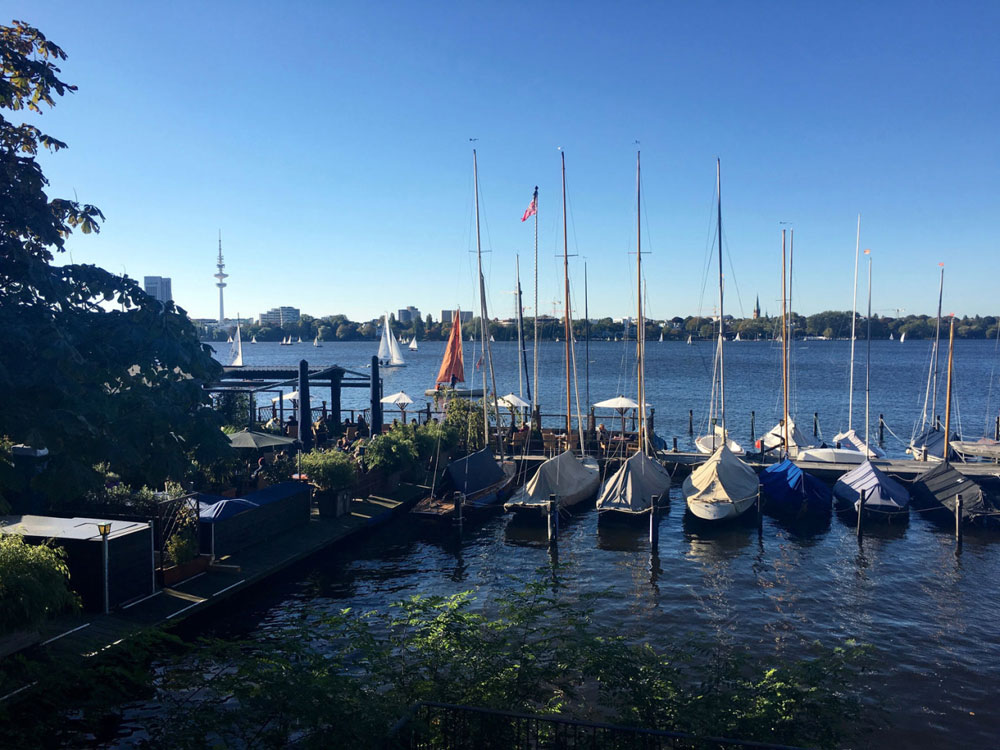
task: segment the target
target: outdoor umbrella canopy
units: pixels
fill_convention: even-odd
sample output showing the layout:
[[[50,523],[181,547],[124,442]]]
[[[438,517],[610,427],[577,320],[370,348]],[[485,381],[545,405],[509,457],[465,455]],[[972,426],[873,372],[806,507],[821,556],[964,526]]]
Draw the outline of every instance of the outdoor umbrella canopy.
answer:
[[[413,400],[405,392],[401,391],[384,397],[380,400],[381,403],[392,404],[399,406],[401,412],[403,424],[406,418],[405,413],[407,404],[413,403]]]
[[[622,435],[624,438],[625,432],[625,414],[628,409],[639,409],[639,404],[635,401],[623,396],[619,396],[614,398],[605,400],[594,404],[594,408],[608,408],[617,410],[621,416],[622,422]]]
[[[297,400],[299,397],[299,392],[296,390],[291,392],[280,397],[281,400]],[[276,396],[271,399],[272,403],[275,403],[279,401],[279,397]]]
[[[498,399],[498,402],[510,408],[529,408],[530,404],[518,396],[512,393],[510,393]]]
[[[285,437],[263,432],[247,430],[245,429],[239,432],[231,434],[228,437],[232,447],[259,450],[265,448],[279,446],[286,446],[294,444],[296,441],[292,438]]]

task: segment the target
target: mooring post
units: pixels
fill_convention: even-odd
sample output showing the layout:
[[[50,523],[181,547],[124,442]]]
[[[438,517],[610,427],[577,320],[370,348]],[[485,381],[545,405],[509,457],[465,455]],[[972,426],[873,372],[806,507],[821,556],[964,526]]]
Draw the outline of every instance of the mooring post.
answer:
[[[370,382],[370,406],[371,408],[370,429],[371,438],[382,434],[383,420],[381,401],[381,386],[379,374],[379,361],[377,355],[373,355],[371,359]]]
[[[587,431],[592,439],[596,429],[596,425],[595,410],[592,405],[589,410],[588,419],[588,426]]]
[[[961,493],[956,495],[955,518],[955,539],[957,544],[961,544],[962,540],[962,522],[963,500]]]
[[[461,531],[463,523],[463,497],[461,493],[457,491],[453,493],[453,498],[454,506],[453,510],[455,517],[455,521],[460,531]]]
[[[757,494],[756,504],[757,518],[757,522],[758,532],[762,531],[762,520],[763,516],[762,511],[762,502],[760,489],[758,487]]]
[[[940,430],[941,428],[941,420],[940,415],[936,415],[935,418],[935,430]]]
[[[755,411],[752,409],[750,417],[750,443],[753,444],[755,443]]]
[[[884,431],[885,425],[884,420],[884,416],[881,412],[879,416],[878,439],[881,446],[884,442]]]
[[[1000,441],[1000,416],[997,416],[995,423],[995,435],[994,439]]]
[[[332,423],[330,431],[331,436],[339,437],[344,434],[342,414],[341,411],[341,392],[342,386],[343,370],[334,370],[330,376],[330,412],[332,419]]]
[[[860,492],[859,502],[857,510],[857,522],[856,533],[858,538],[861,538],[863,532],[862,525],[863,527],[862,521],[864,513],[864,508],[866,497],[866,490],[862,489]]]
[[[813,433],[814,437],[818,435],[818,431],[819,427],[818,422],[818,412],[814,412],[813,429]]]
[[[299,401],[299,414],[298,437],[302,444],[302,451],[308,453],[313,448],[313,440],[312,417],[310,399],[308,363],[304,359],[299,362],[298,379]]]
[[[927,445],[924,445],[921,450],[921,461],[927,462],[928,458],[928,450],[926,446]]]
[[[659,495],[653,495],[651,498],[650,515],[649,538],[651,549],[655,551],[658,547],[659,535],[659,511],[658,507],[659,501]]]
[[[558,531],[558,512],[555,494],[550,494],[547,506],[547,528],[548,540],[550,543],[557,541]]]
[[[689,410],[689,434],[693,434],[693,410]]]
[[[650,412],[648,418],[648,433],[652,435],[655,433],[655,407],[651,407]]]
[[[678,440],[676,436],[674,436],[673,439],[673,451],[674,453],[678,452]]]

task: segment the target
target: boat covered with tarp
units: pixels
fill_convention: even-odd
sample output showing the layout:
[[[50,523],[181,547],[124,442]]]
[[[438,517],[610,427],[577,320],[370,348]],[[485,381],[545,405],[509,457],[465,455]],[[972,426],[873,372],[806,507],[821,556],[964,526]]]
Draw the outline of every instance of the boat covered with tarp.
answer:
[[[907,452],[916,460],[923,460],[925,449],[927,461],[940,461],[944,458],[945,436],[944,429],[932,426],[913,438]],[[948,442],[952,443],[959,442],[961,439],[953,430]],[[954,458],[954,451],[949,449],[949,458]]]
[[[502,464],[497,461],[488,447],[462,458],[451,462],[446,470],[456,492],[460,493],[466,507],[481,507],[497,503],[513,481],[515,467],[513,462],[506,461]]]
[[[928,470],[914,482],[913,493],[916,501],[924,508],[941,510],[941,515],[955,517],[958,494],[962,496],[962,521],[1000,520],[1000,509],[995,500],[985,494],[977,483],[957,470],[949,462],[941,462]]]
[[[759,479],[753,469],[737,457],[726,445],[721,445],[709,459],[686,478],[683,484],[683,492],[689,510],[697,517],[706,520],[723,520],[740,515],[755,504],[759,491]]]
[[[505,503],[504,510],[517,512],[526,511],[540,512],[546,508],[551,496],[555,495],[558,508],[568,508],[592,497],[596,492],[600,482],[598,461],[591,457],[578,458],[570,449],[547,460],[540,466],[534,476]]]
[[[854,507],[855,511],[859,510],[861,490],[865,491],[865,510],[875,513],[894,514],[908,511],[910,500],[910,493],[901,483],[889,477],[869,461],[865,461],[861,465],[842,476],[834,485],[834,494],[837,499]]]
[[[829,513],[832,509],[832,490],[828,485],[816,477],[804,471],[790,460],[785,459],[764,469],[759,476],[761,486],[768,499],[766,510],[782,515],[800,516],[810,514]]]
[[[648,512],[651,506],[653,495],[665,499],[668,495],[671,483],[670,475],[661,464],[638,451],[622,463],[618,470],[606,480],[596,504],[597,509],[600,513],[613,512],[625,514],[640,514]]]
[[[868,445],[864,439],[852,428],[844,432],[838,433],[834,438],[834,447],[824,445],[817,447],[811,447],[800,450],[795,458],[799,461],[813,461],[827,463],[861,464],[866,460],[884,458],[884,454],[878,447]]]
[[[760,438],[756,447],[767,452],[775,451],[796,453],[800,449],[809,448],[809,440],[797,427],[794,420],[789,416],[788,423],[788,445],[784,446],[785,438],[785,428],[782,420],[768,432]]]

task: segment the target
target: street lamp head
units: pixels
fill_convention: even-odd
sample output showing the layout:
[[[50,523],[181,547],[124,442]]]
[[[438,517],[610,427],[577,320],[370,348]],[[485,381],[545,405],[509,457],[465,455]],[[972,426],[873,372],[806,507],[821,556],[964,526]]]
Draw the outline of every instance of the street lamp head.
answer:
[[[99,532],[102,537],[106,537],[110,532],[112,523],[107,521],[96,524]]]

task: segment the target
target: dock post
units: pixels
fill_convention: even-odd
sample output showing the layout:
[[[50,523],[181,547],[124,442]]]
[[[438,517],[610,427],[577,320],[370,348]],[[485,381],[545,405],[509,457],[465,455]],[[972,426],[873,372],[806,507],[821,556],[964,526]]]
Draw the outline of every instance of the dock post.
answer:
[[[693,434],[694,430],[693,429],[693,410],[689,410],[689,434]]]
[[[548,541],[551,543],[557,541],[558,531],[558,510],[555,494],[550,494],[547,506],[547,531]]]
[[[995,423],[995,435],[994,439],[1000,441],[1000,416],[997,416]]]
[[[453,494],[455,521],[460,531],[462,530],[463,520],[463,497],[461,493],[456,491]]]
[[[926,445],[924,445],[921,450],[921,461],[926,462],[928,459],[928,451]]]
[[[659,495],[653,495],[651,498],[649,536],[651,550],[655,551],[658,549],[659,533],[659,511],[658,507],[659,501]]]
[[[308,362],[304,359],[299,361],[298,378],[299,402],[299,414],[298,437],[301,442],[303,452],[309,453],[313,446],[313,431],[309,384]]]
[[[371,409],[370,430],[371,437],[374,437],[382,434],[383,421],[381,403],[381,386],[379,374],[379,363],[378,356],[373,355],[371,359],[370,404]]]
[[[884,416],[881,412],[879,416],[878,439],[881,446],[884,442],[884,431],[885,425],[884,420]]]
[[[941,420],[940,415],[936,415],[935,418],[935,430],[938,431],[941,429]]]
[[[753,444],[755,443],[755,411],[752,409],[750,417],[750,443]]]
[[[678,440],[676,436],[674,436],[673,439],[673,451],[674,453],[678,452]]]
[[[859,503],[857,513],[857,522],[856,533],[859,540],[862,536],[863,532],[863,526],[862,521],[864,513],[864,508],[866,497],[866,490],[862,489],[860,492]]]
[[[648,419],[648,430],[649,434],[655,434],[655,407],[651,407]]]
[[[762,532],[762,518],[763,520],[761,493],[759,487],[757,493],[756,505],[757,517],[757,522],[758,532]]]
[[[587,431],[592,439],[596,430],[596,424],[595,411],[592,405],[589,410],[588,419],[588,424]]]
[[[956,494],[955,525],[955,536],[956,544],[962,544],[962,521],[963,499],[961,494]]]
[[[332,372],[330,376],[330,413],[332,418],[332,422],[330,432],[331,436],[339,437],[344,434],[342,414],[341,411],[341,396],[342,380],[344,372],[338,369]]]
[[[819,430],[818,422],[818,412],[814,412],[813,429],[813,433],[814,437],[818,436],[818,428]]]

